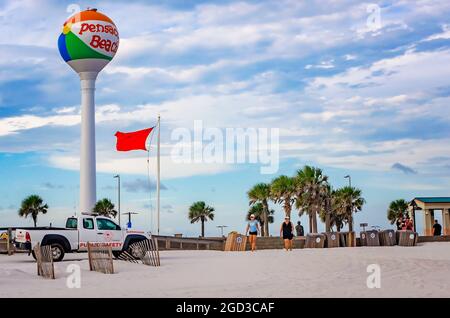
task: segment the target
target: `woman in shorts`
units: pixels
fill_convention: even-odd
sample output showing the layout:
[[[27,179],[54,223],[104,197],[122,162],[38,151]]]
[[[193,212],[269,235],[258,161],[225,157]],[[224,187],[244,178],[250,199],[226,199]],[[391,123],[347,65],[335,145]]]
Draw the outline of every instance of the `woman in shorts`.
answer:
[[[247,225],[246,231],[246,235],[249,235],[249,240],[251,247],[251,252],[256,251],[256,240],[257,236],[260,231],[260,227],[259,223],[256,219],[254,214],[250,214],[250,220]]]
[[[294,226],[293,225],[291,221],[290,223],[290,218],[286,216],[284,221],[281,225],[280,230],[280,237],[281,235],[284,241],[284,248],[288,251],[292,251],[292,243]]]

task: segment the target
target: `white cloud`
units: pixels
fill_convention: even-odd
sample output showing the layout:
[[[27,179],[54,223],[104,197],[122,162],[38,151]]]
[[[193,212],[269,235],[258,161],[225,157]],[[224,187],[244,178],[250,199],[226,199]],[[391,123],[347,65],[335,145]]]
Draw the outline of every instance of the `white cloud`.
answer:
[[[80,121],[80,117],[76,115],[53,116],[43,117],[32,115],[22,115],[24,116],[19,116],[0,119],[0,136],[4,136],[17,133],[20,131],[25,130],[47,126],[70,126],[78,124]]]
[[[132,174],[145,176],[148,174],[147,157],[146,152],[141,152],[140,158],[135,154],[130,155],[129,153],[118,154],[112,151],[107,152],[97,152],[97,172],[109,173]],[[237,168],[227,164],[185,163],[175,163],[170,156],[161,156],[161,175],[163,180],[188,177],[198,175],[210,175],[227,172]],[[48,163],[52,166],[63,169],[74,170],[79,171],[79,156],[72,154],[53,154],[48,159]],[[153,153],[149,162],[151,178],[154,178],[156,171],[156,159]]]
[[[380,105],[389,105],[387,106],[396,105],[402,105],[407,102],[413,101],[417,96],[413,96],[413,95],[409,96],[405,94],[400,94],[402,95],[398,95],[382,98],[374,98],[370,97],[365,99],[363,103],[367,106]]]
[[[120,66],[110,66],[103,71],[107,74],[120,74],[128,76],[131,80],[141,80],[145,77],[148,78],[152,78],[159,81],[168,82],[178,81],[183,82],[193,82],[199,80],[204,75],[210,72],[226,68],[244,65],[250,63],[249,61],[241,60],[236,61],[234,60],[220,60],[210,64],[204,64],[188,67],[179,66],[167,68],[155,67],[142,67]]]
[[[77,108],[78,107],[73,106],[71,107],[64,107],[52,110],[57,114],[68,114],[76,112]]]
[[[289,128],[280,128],[280,136],[285,137],[296,137],[309,136],[313,135],[318,134],[318,132],[312,129],[306,128],[296,128],[293,127]]]
[[[450,142],[450,139],[436,139],[432,140],[412,139],[399,139],[390,141],[366,143],[364,146],[358,143],[351,143],[345,142],[343,145],[330,143],[319,145],[317,150],[327,150],[328,153],[321,154],[320,151],[314,151],[314,156],[319,163],[328,166],[340,168],[373,171],[389,171],[395,162],[400,162],[419,171],[422,176],[425,173],[433,173],[433,166],[424,163],[437,156],[447,157],[450,156],[450,150],[444,148],[442,145]],[[350,154],[333,156],[328,154],[338,151],[348,151]]]
[[[312,80],[306,90],[314,95],[316,91],[320,91],[320,94],[336,97],[342,96],[348,98],[352,97],[356,94],[374,98],[382,98],[395,96],[404,98],[411,95],[411,87],[418,88],[412,92],[415,96],[418,92],[427,92],[442,86],[447,81],[450,76],[450,69],[441,66],[450,64],[450,50],[440,50],[438,51],[416,52],[412,51],[392,58],[388,58],[377,61],[366,67],[353,67],[342,73],[327,77],[318,77]]]
[[[8,117],[0,119],[0,136],[5,136],[18,133],[22,131],[38,128],[56,126],[74,126],[80,124],[81,120],[81,113],[74,114],[79,107],[63,107],[54,110],[55,115],[44,116],[32,115],[27,115]],[[114,120],[120,118],[120,106],[112,104],[110,105],[106,105],[98,106],[96,112],[96,122],[99,123]]]
[[[334,68],[334,61],[332,58],[331,60],[323,61],[316,65],[309,64],[305,66],[305,69],[327,69]]]
[[[412,183],[409,179],[407,183],[403,182],[389,183],[383,182],[383,189],[399,190],[424,191],[439,191],[446,190],[448,189],[448,185],[441,185],[425,183],[413,182]]]
[[[318,112],[310,113],[306,112],[299,115],[302,120],[309,121],[316,121],[327,122],[333,119],[340,118],[347,119],[352,119],[356,117],[365,115],[367,112],[363,109],[339,109],[333,110],[330,108],[329,110],[325,110]]]
[[[357,59],[357,56],[352,54],[347,54],[343,56],[346,61],[349,61]]]
[[[172,51],[174,50],[179,52],[189,50],[193,48],[205,49],[216,48],[237,47],[242,48],[252,45],[263,39],[270,39],[270,33],[272,30],[272,25],[252,25],[236,26],[232,25],[230,26],[224,26],[206,27],[194,30],[190,33],[173,38],[166,46],[166,50]]]
[[[430,41],[442,39],[450,39],[450,25],[446,24],[445,23],[442,27],[443,32],[431,35],[424,39],[423,41]]]

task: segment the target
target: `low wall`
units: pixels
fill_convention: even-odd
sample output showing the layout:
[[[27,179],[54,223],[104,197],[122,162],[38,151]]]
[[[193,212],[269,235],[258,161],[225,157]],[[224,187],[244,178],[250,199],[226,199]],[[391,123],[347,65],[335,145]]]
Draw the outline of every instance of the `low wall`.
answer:
[[[283,249],[284,247],[283,240],[279,237],[257,237],[257,249]],[[450,242],[450,236],[418,236],[418,243],[431,242]],[[294,237],[293,242],[293,248],[296,249],[300,248],[304,248],[305,246],[306,237]],[[358,236],[356,239],[356,246],[359,247],[361,246],[361,241]],[[247,241],[247,251],[251,247]]]
[[[444,236],[419,236],[418,239],[418,243],[431,242],[450,242],[450,235],[446,235]]]
[[[223,251],[224,249],[226,238],[219,237],[195,238],[189,237],[177,238],[166,236],[157,237],[158,241],[159,250],[168,250],[166,243],[167,240],[174,240],[170,242],[170,250],[214,250]],[[284,249],[284,244],[282,238],[278,237],[257,237],[257,250],[272,249]],[[450,242],[450,236],[419,236],[418,243],[431,242]],[[305,248],[306,237],[293,237],[293,249],[300,249]],[[356,246],[361,246],[361,241],[358,236],[356,239]],[[250,244],[247,240],[246,250],[250,250]]]
[[[257,247],[258,250],[271,249],[283,249],[284,247],[284,242],[282,238],[280,237],[257,237],[256,243]],[[305,237],[294,237],[293,240],[293,249],[297,249],[304,248],[306,239]],[[246,250],[250,250],[250,244],[247,240]]]
[[[158,246],[159,250],[209,250],[216,250],[223,251],[224,249],[226,238],[190,238],[186,237],[184,238],[164,237],[159,237],[155,236],[158,241]],[[285,245],[281,237],[257,237],[257,249],[263,250],[264,249],[283,249]],[[293,242],[293,248],[295,249],[304,248],[306,239],[305,237],[294,237]],[[250,244],[247,240],[246,250],[250,250]],[[170,241],[170,248],[168,248],[167,241]]]
[[[182,237],[164,236],[160,236],[154,235],[154,238],[158,241],[158,250],[217,250],[224,251],[225,238],[212,238],[190,237]]]
[[[170,244],[170,248],[166,248],[165,241],[161,240],[158,240],[158,248],[160,251],[165,250],[214,250],[223,251],[224,249],[224,242],[216,242],[208,244],[200,244],[189,242],[171,242]]]

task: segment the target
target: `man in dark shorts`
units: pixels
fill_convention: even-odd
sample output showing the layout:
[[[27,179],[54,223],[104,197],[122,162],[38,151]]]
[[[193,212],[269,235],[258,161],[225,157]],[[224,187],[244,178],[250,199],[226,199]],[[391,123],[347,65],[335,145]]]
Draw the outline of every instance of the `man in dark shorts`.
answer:
[[[298,236],[304,236],[304,230],[303,226],[302,226],[300,221],[298,221],[296,227],[295,227],[297,235]]]
[[[435,220],[435,224],[433,226],[433,235],[436,236],[440,236],[441,234],[442,228],[440,224],[439,225],[438,220]]]
[[[280,237],[281,235],[284,241],[284,248],[288,251],[292,251],[292,243],[294,226],[293,225],[291,221],[290,223],[290,218],[286,216],[284,221],[281,225],[280,230]]]

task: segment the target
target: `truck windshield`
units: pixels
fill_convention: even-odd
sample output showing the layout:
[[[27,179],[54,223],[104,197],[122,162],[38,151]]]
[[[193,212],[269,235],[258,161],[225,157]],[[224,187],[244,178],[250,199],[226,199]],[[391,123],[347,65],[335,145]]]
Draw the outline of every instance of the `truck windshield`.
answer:
[[[73,229],[77,229],[77,219],[75,218],[68,218],[66,222],[66,228]]]

